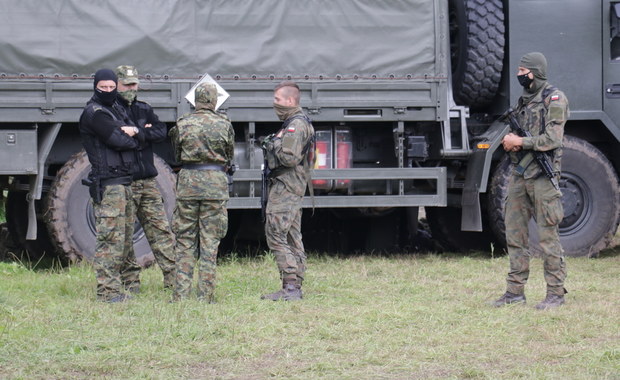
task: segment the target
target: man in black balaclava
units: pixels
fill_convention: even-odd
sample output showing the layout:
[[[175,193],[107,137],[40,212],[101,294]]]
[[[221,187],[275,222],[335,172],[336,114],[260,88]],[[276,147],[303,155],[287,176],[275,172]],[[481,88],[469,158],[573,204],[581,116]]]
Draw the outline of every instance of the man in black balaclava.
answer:
[[[564,93],[547,82],[547,62],[543,54],[534,51],[523,56],[518,66],[517,79],[524,90],[513,113],[523,129],[531,133],[531,137],[522,137],[511,132],[502,139],[504,150],[509,153],[515,169],[509,180],[505,212],[506,239],[510,261],[510,270],[507,277],[507,289],[505,294],[492,304],[498,307],[508,304],[525,302],[524,288],[529,276],[529,265],[530,259],[528,222],[533,215],[537,223],[540,246],[543,252],[544,268],[544,276],[547,283],[547,294],[545,299],[536,305],[537,309],[555,308],[564,304],[566,268],[563,252],[559,239],[559,224],[563,218],[561,191],[555,187],[560,176],[564,126],[569,116],[568,101]],[[542,174],[541,168],[533,157],[533,151],[544,152],[551,158],[555,184],[546,176]]]
[[[106,302],[122,302],[130,298],[123,290],[139,284],[139,267],[136,262],[133,250],[133,235],[134,213],[131,189],[132,174],[134,162],[134,150],[140,146],[140,134],[117,101],[117,77],[111,69],[101,69],[96,72],[94,79],[94,95],[87,103],[80,118],[79,127],[82,143],[92,167],[88,177],[89,191],[92,198],[96,223],[97,242],[93,266],[96,272],[97,288],[97,299]]]

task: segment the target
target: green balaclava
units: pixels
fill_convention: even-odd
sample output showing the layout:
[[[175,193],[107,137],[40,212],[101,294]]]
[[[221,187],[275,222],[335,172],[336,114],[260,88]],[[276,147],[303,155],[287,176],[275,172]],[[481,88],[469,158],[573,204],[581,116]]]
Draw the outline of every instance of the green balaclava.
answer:
[[[215,107],[217,103],[217,89],[215,85],[211,83],[201,83],[195,90],[195,106],[196,110],[202,109],[206,109],[210,110],[215,111]]]
[[[547,83],[547,61],[544,55],[539,52],[532,52],[524,55],[519,62],[519,66],[529,69],[532,73],[534,77],[533,82],[529,88],[525,88],[522,97],[527,104]]]
[[[273,105],[275,113],[281,121],[285,121],[286,120],[295,114],[301,111],[301,107],[299,106],[286,106],[275,103]]]

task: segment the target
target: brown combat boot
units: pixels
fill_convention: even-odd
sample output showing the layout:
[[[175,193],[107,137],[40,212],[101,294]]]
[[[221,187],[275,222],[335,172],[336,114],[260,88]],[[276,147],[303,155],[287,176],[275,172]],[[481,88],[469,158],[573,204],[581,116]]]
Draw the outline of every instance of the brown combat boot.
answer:
[[[522,303],[526,303],[526,298],[524,294],[514,294],[510,292],[507,292],[495,301],[491,303],[492,306],[497,307],[501,307],[508,304]]]
[[[283,288],[284,292],[283,300],[286,301],[297,301],[302,299],[303,298],[303,294],[300,286],[298,286],[295,284],[286,284],[284,290]]]
[[[543,301],[536,305],[535,308],[539,310],[544,310],[549,309],[556,308],[564,304],[565,300],[563,295],[559,295],[553,294],[548,293]]]
[[[293,301],[302,300],[303,296],[300,283],[295,279],[284,279],[283,282],[283,288],[273,293],[262,295],[261,299],[276,301],[284,300],[282,301]]]
[[[260,299],[267,300],[277,301],[281,300],[284,296],[285,294],[284,289],[285,285],[283,281],[282,286],[283,287],[279,290],[275,292],[267,294],[261,295]]]

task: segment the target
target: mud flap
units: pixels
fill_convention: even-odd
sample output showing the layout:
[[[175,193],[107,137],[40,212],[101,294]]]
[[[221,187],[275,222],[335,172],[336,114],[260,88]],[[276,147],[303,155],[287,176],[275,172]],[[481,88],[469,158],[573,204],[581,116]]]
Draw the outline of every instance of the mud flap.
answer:
[[[461,216],[461,231],[471,231],[480,232],[483,230],[479,195],[480,189],[479,185],[483,170],[486,151],[475,151],[470,157],[468,165],[466,178],[461,200],[462,211]]]

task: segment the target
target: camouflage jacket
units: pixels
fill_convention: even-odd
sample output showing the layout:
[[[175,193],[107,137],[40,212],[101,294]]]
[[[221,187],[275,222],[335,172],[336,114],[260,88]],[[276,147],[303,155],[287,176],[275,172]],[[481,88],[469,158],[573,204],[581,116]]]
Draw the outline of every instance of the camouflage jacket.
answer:
[[[524,153],[532,150],[537,151],[553,151],[553,170],[559,173],[561,169],[562,143],[564,131],[564,126],[570,114],[568,101],[563,92],[557,89],[548,92],[546,99],[542,98],[546,88],[553,87],[547,83],[531,100],[529,103],[525,104],[522,98],[519,99],[515,113],[518,121],[523,129],[529,131],[533,137],[523,137],[523,153],[510,153],[511,159],[513,163],[517,164]],[[534,178],[538,177],[542,172],[538,164],[534,160],[527,168],[523,175],[525,179]],[[541,129],[544,121],[544,133]]]
[[[234,131],[232,125],[226,116],[208,109],[199,109],[178,119],[176,125],[169,132],[174,149],[177,162],[184,164],[198,163],[211,164],[226,166],[231,164],[234,157]],[[177,198],[184,200],[227,200],[229,196],[226,174],[222,171],[210,170],[180,169],[177,180]]]
[[[304,149],[314,134],[313,126],[304,118],[295,118],[284,128],[280,129],[273,141],[269,146],[270,151],[276,156],[279,163],[282,167],[291,168],[272,180],[282,182],[290,192],[300,196],[305,194],[308,178],[303,164],[308,152],[304,152]],[[292,117],[302,112],[300,112],[290,117]]]

